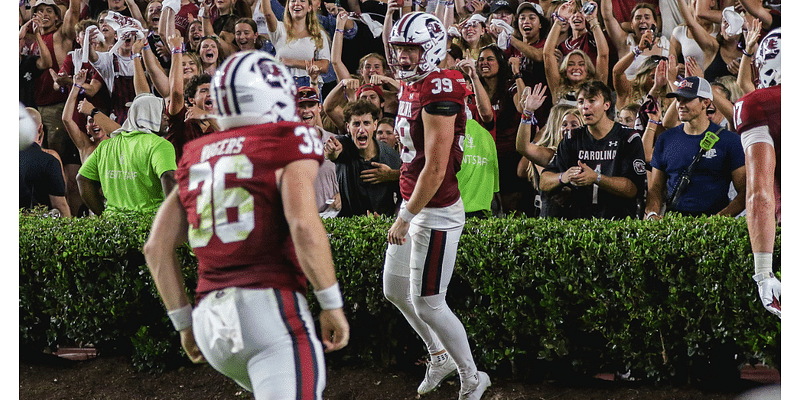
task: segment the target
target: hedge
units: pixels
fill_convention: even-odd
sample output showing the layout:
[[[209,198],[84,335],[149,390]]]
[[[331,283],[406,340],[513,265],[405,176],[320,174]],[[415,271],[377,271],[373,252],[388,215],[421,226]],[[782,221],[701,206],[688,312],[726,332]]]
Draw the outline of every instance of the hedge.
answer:
[[[762,362],[780,368],[780,320],[762,308],[752,278],[752,260],[745,219],[668,217],[658,222],[631,220],[616,221],[503,218],[467,221],[459,248],[456,271],[448,293],[448,303],[465,325],[478,367],[516,378],[557,375],[588,376],[600,372],[631,372],[633,377],[652,382],[685,383],[723,379],[745,363]],[[100,353],[130,355],[133,366],[140,370],[162,370],[186,363],[177,334],[172,329],[141,253],[154,216],[141,214],[104,215],[100,218],[56,219],[37,213],[20,214],[20,350],[35,352],[67,345],[94,345]],[[328,356],[333,364],[407,365],[425,355],[424,347],[402,316],[382,295],[382,270],[387,231],[392,221],[386,218],[358,217],[325,220],[351,329],[351,346]],[[187,245],[178,252],[187,284],[194,288],[197,263],[191,250]],[[775,270],[780,271],[780,233],[776,239]],[[320,310],[311,302],[315,316]]]

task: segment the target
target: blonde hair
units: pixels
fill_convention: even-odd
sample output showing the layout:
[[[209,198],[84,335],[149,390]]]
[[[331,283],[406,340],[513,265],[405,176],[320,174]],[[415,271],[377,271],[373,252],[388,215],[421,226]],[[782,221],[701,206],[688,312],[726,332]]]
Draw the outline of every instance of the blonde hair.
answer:
[[[560,96],[560,95],[570,91],[575,90],[584,82],[590,81],[598,78],[597,77],[595,66],[590,57],[584,52],[582,50],[576,49],[564,56],[558,70],[561,82],[561,86],[558,91]],[[567,77],[567,73],[566,71],[569,59],[573,55],[577,55],[583,58],[586,65],[587,74],[583,81],[579,82],[573,84]]]
[[[657,68],[658,64],[655,60],[648,56],[635,72],[635,77],[630,81],[631,89],[631,94],[630,99],[638,102],[642,102],[644,97],[649,91],[651,87],[647,85],[647,81],[653,71]]]
[[[567,104],[555,104],[551,110],[547,121],[544,128],[540,132],[540,138],[536,141],[536,145],[552,149],[556,148],[562,139],[561,130],[561,124],[565,115],[571,114],[576,116],[583,126],[585,123],[582,115],[577,107]]]
[[[310,10],[305,17],[305,26],[314,42],[317,50],[323,49],[323,40],[327,40],[327,36],[324,31],[314,10]],[[290,14],[290,9],[287,5],[284,10],[284,15],[283,22],[286,27],[287,39],[287,43],[296,40],[301,39],[293,36],[293,26],[294,22]],[[310,0],[308,0],[308,1],[310,5]]]

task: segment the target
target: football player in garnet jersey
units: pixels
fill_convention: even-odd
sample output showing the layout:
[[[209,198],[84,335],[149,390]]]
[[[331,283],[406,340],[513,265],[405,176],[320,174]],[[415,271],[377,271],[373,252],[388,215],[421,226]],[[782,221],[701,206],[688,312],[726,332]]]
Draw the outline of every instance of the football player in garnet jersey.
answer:
[[[322,157],[323,146],[313,128],[299,122],[295,114],[296,89],[291,76],[282,64],[264,51],[237,52],[220,66],[211,84],[212,98],[219,113],[217,121],[222,130],[187,143],[176,173],[178,185],[159,209],[144,251],[149,268],[184,348],[194,362],[207,360],[214,368],[255,394],[256,399],[320,399],[326,383],[324,353],[345,347],[349,338],[349,327],[342,310],[343,302],[336,278],[325,230],[318,216],[313,185]],[[187,295],[175,252],[187,239],[195,252],[199,266],[194,311]],[[316,337],[314,323],[305,298],[307,279],[312,284],[321,307],[320,321],[322,342]]]
[[[465,91],[458,79],[464,79],[459,71],[439,70],[438,65],[446,57],[446,32],[441,21],[430,13],[413,12],[403,16],[393,25],[387,41],[396,78],[403,81],[398,97],[399,102],[395,128],[402,142],[400,187],[403,200],[397,219],[388,231],[388,246],[384,271],[384,294],[400,311],[423,340],[431,357],[424,380],[418,388],[418,393],[424,394],[436,389],[444,379],[458,373],[461,381],[459,400],[479,399],[491,383],[488,374],[477,370],[464,327],[448,306],[445,299],[448,285],[454,271],[457,246],[465,221],[465,213],[456,178],[463,156],[462,146],[466,121],[464,105]],[[396,0],[389,0],[387,19],[398,8]]]
[[[751,246],[754,253],[755,273],[753,279],[757,282],[759,296],[765,308],[780,317],[781,313],[781,282],[773,274],[772,261],[776,224],[780,222],[780,147],[781,115],[781,28],[776,28],[767,34],[760,43],[755,55],[754,63],[759,73],[759,88],[742,97],[734,106],[734,122],[737,131],[740,135],[745,154],[747,182],[747,220]]]

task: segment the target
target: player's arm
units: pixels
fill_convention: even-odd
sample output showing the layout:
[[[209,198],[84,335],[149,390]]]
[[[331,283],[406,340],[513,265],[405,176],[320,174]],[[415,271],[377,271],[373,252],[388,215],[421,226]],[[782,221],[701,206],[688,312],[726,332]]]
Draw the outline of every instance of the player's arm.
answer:
[[[305,159],[292,162],[276,173],[280,189],[285,216],[301,269],[313,286],[317,297],[323,310],[320,317],[322,339],[326,352],[337,350],[346,346],[349,340],[349,326],[343,312],[343,303],[333,264],[330,248],[325,229],[319,217],[315,200],[314,183],[319,164],[316,160]]]
[[[163,202],[156,215],[148,239],[143,248],[146,261],[154,282],[176,330],[180,332],[182,344],[191,360],[196,363],[205,361],[194,340],[191,325],[192,320],[191,315],[192,306],[187,294],[181,269],[175,250],[187,241],[188,224],[186,212],[181,204],[176,187]]]

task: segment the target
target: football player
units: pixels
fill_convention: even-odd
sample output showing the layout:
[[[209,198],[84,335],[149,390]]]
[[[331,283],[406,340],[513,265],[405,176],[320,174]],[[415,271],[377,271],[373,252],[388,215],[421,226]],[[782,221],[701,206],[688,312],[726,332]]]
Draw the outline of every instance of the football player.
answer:
[[[292,77],[281,63],[264,51],[244,51],[229,57],[217,71],[210,87],[221,130],[187,143],[176,173],[178,185],[159,209],[144,251],[149,268],[175,328],[180,332],[183,347],[194,362],[207,360],[211,366],[260,398],[321,399],[326,382],[323,352],[341,349],[349,340],[349,327],[342,310],[343,302],[336,278],[326,233],[317,212],[313,185],[322,157],[323,146],[313,128],[298,121],[295,113],[296,89]],[[187,239],[195,252],[199,266],[195,308],[189,302],[175,252]],[[321,307],[320,321],[322,342],[316,337],[314,323],[305,298],[307,279],[312,284]]]
[[[773,274],[772,261],[776,224],[780,222],[780,161],[781,101],[781,28],[776,28],[768,33],[761,41],[755,54],[754,64],[759,74],[758,89],[745,95],[734,106],[734,123],[741,138],[745,154],[747,181],[747,200],[746,204],[748,228],[752,250],[754,254],[755,274],[752,278],[757,282],[759,296],[765,308],[781,318],[781,282]]]
[[[463,324],[450,309],[445,300],[447,288],[454,271],[457,247],[465,221],[465,213],[456,178],[463,156],[462,146],[466,121],[464,87],[458,81],[463,78],[459,71],[439,70],[438,66],[446,55],[446,31],[441,21],[430,13],[412,12],[401,17],[392,27],[388,40],[395,77],[403,82],[398,97],[399,102],[395,128],[402,144],[400,188],[403,199],[398,216],[388,232],[388,245],[384,270],[384,294],[400,311],[423,340],[431,357],[424,380],[418,388],[418,393],[424,394],[436,389],[444,379],[458,373],[461,381],[459,400],[479,399],[491,382],[487,374],[477,370]],[[387,16],[398,4],[391,0]]]

